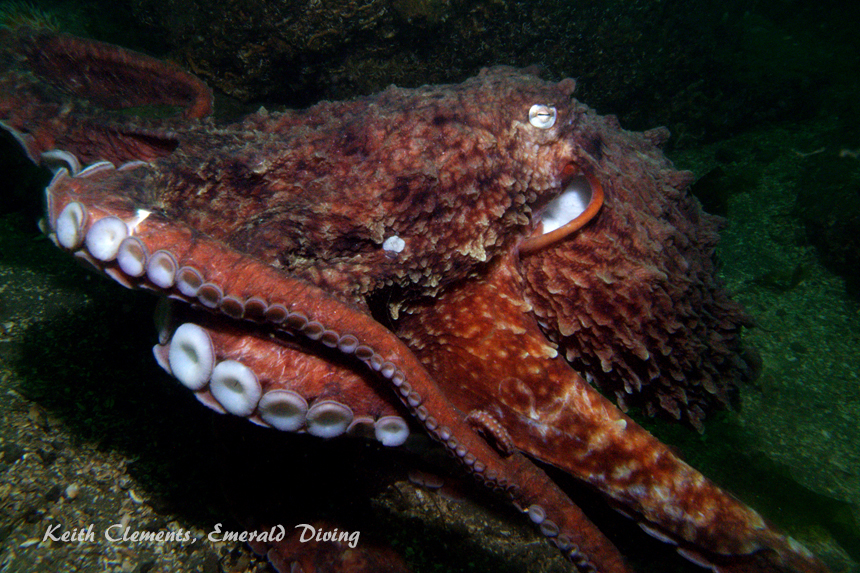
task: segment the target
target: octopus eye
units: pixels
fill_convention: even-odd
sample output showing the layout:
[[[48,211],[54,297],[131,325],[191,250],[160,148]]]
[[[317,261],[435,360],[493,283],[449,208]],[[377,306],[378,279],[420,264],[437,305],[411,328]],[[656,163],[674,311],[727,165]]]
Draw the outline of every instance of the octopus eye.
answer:
[[[557,110],[552,106],[541,104],[535,104],[530,108],[528,116],[530,124],[540,129],[549,129],[555,124],[557,117]]]

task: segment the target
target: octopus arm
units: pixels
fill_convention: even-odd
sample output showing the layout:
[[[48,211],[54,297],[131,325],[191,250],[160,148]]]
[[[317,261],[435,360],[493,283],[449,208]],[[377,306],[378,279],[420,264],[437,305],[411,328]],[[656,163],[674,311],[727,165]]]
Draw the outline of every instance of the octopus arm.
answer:
[[[803,547],[772,528],[754,511],[713,484],[620,411],[582,379],[546,339],[521,296],[523,281],[512,255],[495,262],[481,279],[464,283],[440,296],[430,305],[413,307],[398,324],[398,331],[424,363],[458,409],[465,411],[487,410],[486,396],[495,396],[492,412],[516,449],[558,467],[595,488],[626,511],[634,513],[649,532],[707,560],[731,557],[746,561],[751,554],[761,553],[772,571],[812,572],[828,570]],[[444,330],[445,336],[426,335]],[[544,491],[545,500],[553,497]]]
[[[146,120],[108,111],[140,106],[175,106],[182,110],[183,121],[206,117],[212,110],[212,93],[202,81],[174,65],[112,45],[65,35],[21,29],[3,29],[0,34],[0,124],[19,141],[31,160],[39,164],[42,154],[59,148],[86,163],[105,160],[118,164],[135,160],[148,160],[169,155],[177,148],[181,121],[174,119]]]
[[[113,175],[113,167],[105,165],[75,177],[62,168],[47,189],[49,223],[54,241],[126,286],[148,288],[233,318],[242,318],[249,308],[255,308],[253,316],[285,336],[317,341],[363,363],[366,371],[386,382],[402,405],[426,431],[462,463],[482,484],[503,494],[531,517],[573,562],[611,573],[627,572],[616,550],[547,476],[519,453],[503,457],[478,435],[409,348],[400,339],[359,308],[307,282],[288,275],[198,232],[185,224],[151,212],[142,212],[129,200],[106,200],[100,181]],[[189,328],[202,338],[213,338],[212,350],[228,361],[259,361],[264,350],[253,349],[260,343],[229,330]],[[178,375],[169,358],[170,348],[156,348],[156,357]],[[252,403],[238,413],[252,416],[259,403]],[[207,405],[214,406],[208,395],[198,396]]]

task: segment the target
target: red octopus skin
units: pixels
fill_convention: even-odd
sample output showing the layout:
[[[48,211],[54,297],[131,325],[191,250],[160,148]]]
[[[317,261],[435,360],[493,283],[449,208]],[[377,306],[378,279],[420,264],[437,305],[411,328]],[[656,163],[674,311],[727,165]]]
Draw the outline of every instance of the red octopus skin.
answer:
[[[647,530],[679,547],[681,554],[721,571],[821,572],[828,569],[797,542],[772,529],[758,514],[709,482],[595,391],[571,364],[628,403],[642,402],[699,426],[707,411],[731,401],[732,379],[745,375],[738,332],[749,320],[715,280],[712,258],[718,226],[685,191],[691,175],[674,170],[658,149],[665,132],[630,133],[573,99],[574,80],[546,83],[528,71],[494,67],[459,85],[395,88],[351,102],[323,102],[303,111],[259,112],[230,126],[199,119],[208,113],[212,96],[202,82],[171,65],[97,42],[18,30],[3,32],[0,119],[33,159],[66,162],[46,189],[49,223],[55,242],[127,286],[147,288],[226,317],[227,324],[192,317],[207,326],[217,354],[253,364],[259,379],[277,378],[277,355],[314,374],[293,381],[295,391],[319,397],[324,379],[332,392],[368,414],[406,412],[479,480],[521,509],[580,571],[628,571],[619,552],[527,454],[571,473],[639,519]],[[548,203],[581,171],[602,184],[607,200],[592,222],[574,235],[522,256],[518,246],[531,235]],[[184,118],[142,120],[110,110],[145,103],[181,105]],[[120,260],[111,249],[112,236],[132,257]],[[151,267],[156,253],[171,272]],[[338,358],[318,352],[322,343]]]

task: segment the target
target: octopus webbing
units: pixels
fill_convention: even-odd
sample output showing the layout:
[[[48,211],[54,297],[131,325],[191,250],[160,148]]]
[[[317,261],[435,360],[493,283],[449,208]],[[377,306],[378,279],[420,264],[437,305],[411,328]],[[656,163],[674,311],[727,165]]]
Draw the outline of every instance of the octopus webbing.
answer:
[[[257,112],[233,124],[210,120],[211,93],[201,81],[171,64],[106,44],[56,34],[5,30],[0,57],[0,120],[33,161],[53,166],[56,174],[45,190],[48,234],[57,245],[127,287],[153,290],[173,303],[162,307],[156,361],[209,408],[282,431],[299,431],[326,438],[358,431],[396,448],[414,431],[425,432],[443,446],[471,476],[515,505],[579,571],[628,572],[618,551],[538,464],[548,464],[569,473],[693,562],[716,571],[826,572],[827,568],[808,551],[692,468],[623,412],[631,404],[699,426],[711,409],[727,405],[746,370],[739,335],[748,318],[720,287],[712,260],[719,224],[686,192],[693,176],[675,169],[658,148],[669,136],[664,128],[633,134],[573,98],[575,81],[545,82],[532,70],[493,67],[460,84],[389,90],[347,102],[322,102],[302,111]],[[163,119],[137,117],[128,107],[176,106],[182,113]]]

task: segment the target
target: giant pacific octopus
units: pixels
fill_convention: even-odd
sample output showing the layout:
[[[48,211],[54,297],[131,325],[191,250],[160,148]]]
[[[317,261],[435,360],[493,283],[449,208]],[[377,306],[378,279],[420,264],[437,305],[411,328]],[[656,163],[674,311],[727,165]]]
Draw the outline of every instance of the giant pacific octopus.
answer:
[[[618,551],[541,468],[544,463],[568,472],[692,562],[720,571],[827,571],[809,551],[693,469],[623,412],[633,405],[700,427],[709,410],[730,404],[737,380],[747,374],[739,332],[749,319],[716,280],[713,259],[719,221],[705,213],[687,191],[693,175],[675,169],[660,151],[666,129],[634,133],[572,98],[575,81],[543,82],[533,70],[492,67],[459,85],[389,88],[377,95],[343,102],[322,102],[302,111],[258,112],[230,125],[210,119],[212,94],[202,82],[173,65],[116,47],[55,33],[3,31],[0,119],[33,161],[52,165],[56,174],[46,189],[47,231],[56,244],[127,287],[153,290],[174,302],[162,308],[156,360],[206,405],[261,425],[329,438],[346,432],[365,433],[390,446],[402,445],[411,431],[425,432],[447,449],[474,478],[514,504],[579,571],[629,571]],[[560,201],[580,197],[585,205],[551,231],[547,227]],[[133,112],[136,106],[163,106],[176,113],[162,119]]]

